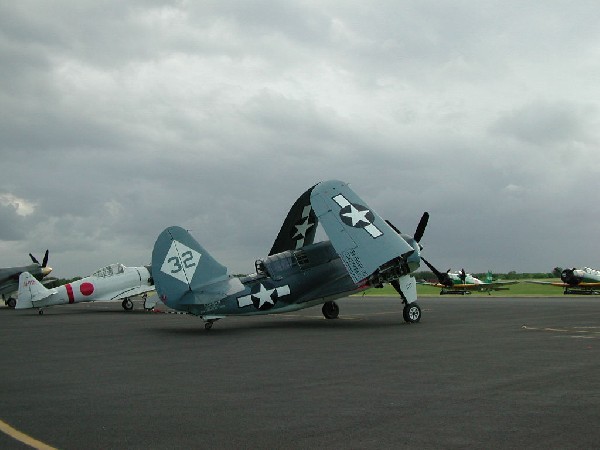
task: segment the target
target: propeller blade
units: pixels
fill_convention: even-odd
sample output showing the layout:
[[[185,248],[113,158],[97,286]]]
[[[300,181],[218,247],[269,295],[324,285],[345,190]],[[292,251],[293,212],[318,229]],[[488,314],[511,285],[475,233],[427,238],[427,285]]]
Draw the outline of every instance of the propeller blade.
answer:
[[[421,255],[421,260],[425,263],[434,274],[437,278],[440,283],[441,284],[445,286],[451,286],[453,285],[452,280],[448,274],[449,273],[442,273],[438,270],[430,263],[423,257]]]
[[[429,219],[429,214],[428,212],[424,212],[415,231],[414,238],[416,242],[420,242],[421,239],[423,235]]]
[[[440,272],[430,263],[422,256],[421,255],[421,260],[425,263],[436,276],[439,279],[445,275]]]
[[[46,267],[48,262],[49,252],[49,250],[47,249],[44,256],[42,264],[42,267]]]
[[[397,229],[390,221],[386,219],[385,221],[397,234],[401,234],[400,230]]]
[[[29,255],[31,259],[34,263],[39,265],[40,264],[38,260],[30,253],[29,254]]]

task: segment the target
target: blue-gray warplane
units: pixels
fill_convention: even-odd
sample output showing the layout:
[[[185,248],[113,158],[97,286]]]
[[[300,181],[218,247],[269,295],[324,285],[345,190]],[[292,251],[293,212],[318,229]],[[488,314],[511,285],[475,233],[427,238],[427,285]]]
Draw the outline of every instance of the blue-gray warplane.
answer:
[[[17,292],[19,285],[19,277],[21,273],[28,272],[34,276],[37,280],[41,280],[49,274],[52,270],[52,268],[47,266],[49,253],[47,249],[41,264],[31,253],[29,255],[33,263],[27,266],[4,268],[0,268],[0,293],[5,304],[11,308],[14,308],[16,304],[16,300],[12,295]]]
[[[165,229],[157,238],[152,255],[152,272],[158,296],[168,307],[202,317],[205,322],[205,329],[210,329],[214,321],[230,315],[253,315],[289,312],[322,304],[322,312],[326,319],[338,318],[339,308],[334,300],[386,283],[392,284],[404,302],[403,315],[405,322],[420,322],[421,310],[417,302],[416,283],[411,273],[419,268],[421,259],[419,243],[428,221],[428,213],[423,214],[414,236],[402,234],[373,211],[343,182],[334,180],[319,183],[307,190],[292,206],[267,257],[255,263],[255,273],[239,278],[228,275],[227,268],[219,263],[183,228],[175,226]],[[315,231],[320,222],[329,240],[315,243]]]

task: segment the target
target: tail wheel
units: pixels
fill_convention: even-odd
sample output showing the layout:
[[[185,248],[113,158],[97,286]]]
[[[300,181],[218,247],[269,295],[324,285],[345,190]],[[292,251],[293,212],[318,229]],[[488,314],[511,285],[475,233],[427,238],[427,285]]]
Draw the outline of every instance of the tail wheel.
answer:
[[[128,298],[127,298],[123,300],[122,305],[123,309],[127,311],[131,311],[133,308],[133,302]]]
[[[322,312],[325,318],[328,319],[337,319],[339,315],[339,306],[333,301],[329,301],[325,303],[324,303],[322,308]]]
[[[404,306],[403,313],[403,317],[406,323],[418,323],[421,318],[421,309],[417,303],[413,302]]]

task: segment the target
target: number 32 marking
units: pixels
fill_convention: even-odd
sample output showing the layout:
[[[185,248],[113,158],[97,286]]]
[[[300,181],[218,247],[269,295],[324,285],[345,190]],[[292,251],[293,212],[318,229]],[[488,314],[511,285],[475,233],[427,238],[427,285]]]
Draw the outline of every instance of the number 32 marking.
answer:
[[[188,269],[197,265],[193,260],[193,255],[191,251],[187,251],[181,254],[181,259],[175,256],[168,259],[167,262],[172,264],[173,268],[170,273],[174,274],[180,272],[184,268]]]

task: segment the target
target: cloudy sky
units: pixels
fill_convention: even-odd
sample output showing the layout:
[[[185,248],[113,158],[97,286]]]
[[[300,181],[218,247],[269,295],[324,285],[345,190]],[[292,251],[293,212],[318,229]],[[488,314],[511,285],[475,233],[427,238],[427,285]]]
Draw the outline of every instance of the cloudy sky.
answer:
[[[595,1],[467,1],[387,0],[370,2],[349,0],[64,1],[21,1],[0,3],[0,267],[28,264],[30,251],[40,258],[47,247],[56,277],[84,276],[109,263],[148,265],[156,236],[168,225],[183,225],[232,273],[252,272],[254,260],[267,254],[293,201],[310,186],[323,179],[344,179],[377,212],[411,235],[423,211],[432,214],[423,242],[425,256],[441,269],[465,267],[468,271],[525,272],[550,271],[554,266],[600,266],[598,193],[600,184],[600,9]]]

